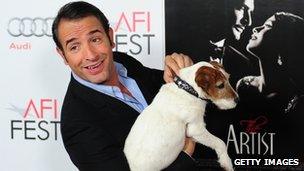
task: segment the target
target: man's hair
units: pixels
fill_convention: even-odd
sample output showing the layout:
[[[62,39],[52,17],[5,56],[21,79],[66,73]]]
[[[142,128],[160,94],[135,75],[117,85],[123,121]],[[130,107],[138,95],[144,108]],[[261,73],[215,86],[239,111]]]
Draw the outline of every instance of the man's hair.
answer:
[[[225,0],[226,6],[229,10],[240,9],[244,3],[245,0]]]
[[[108,37],[109,38],[108,32],[109,30],[109,24],[108,20],[105,16],[98,8],[93,5],[83,1],[77,1],[75,2],[71,2],[67,4],[60,8],[57,15],[54,20],[52,27],[52,33],[53,39],[59,49],[63,51],[63,47],[59,41],[58,34],[58,28],[59,24],[62,19],[67,20],[75,20],[84,18],[89,16],[93,16],[97,18],[100,22],[105,30]]]

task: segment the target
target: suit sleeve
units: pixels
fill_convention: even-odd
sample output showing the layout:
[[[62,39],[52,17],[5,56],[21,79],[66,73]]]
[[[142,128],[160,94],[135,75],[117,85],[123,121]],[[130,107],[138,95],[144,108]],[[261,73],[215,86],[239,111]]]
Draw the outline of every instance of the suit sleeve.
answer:
[[[126,67],[128,71],[128,75],[132,77],[133,78],[137,78],[141,80],[145,80],[148,78],[150,82],[151,80],[151,85],[155,86],[159,88],[161,85],[165,83],[163,77],[163,70],[154,69],[146,67],[140,62],[136,59],[124,53],[116,52],[114,52],[115,60],[116,61],[122,64]]]
[[[73,163],[77,166],[80,171],[100,171],[115,170],[126,171],[130,170],[122,148],[106,131],[83,122],[74,122],[72,126],[66,125],[62,125],[62,133],[65,147]]]
[[[182,151],[174,162],[165,169],[163,170],[166,171],[190,171],[188,170],[194,171],[198,170],[196,161],[187,154],[186,153]]]
[[[151,85],[153,85],[155,93],[156,94],[162,85],[166,83],[165,82],[163,78],[164,71],[163,70],[159,70],[145,67],[146,73],[147,73],[149,74],[149,78],[151,82]]]

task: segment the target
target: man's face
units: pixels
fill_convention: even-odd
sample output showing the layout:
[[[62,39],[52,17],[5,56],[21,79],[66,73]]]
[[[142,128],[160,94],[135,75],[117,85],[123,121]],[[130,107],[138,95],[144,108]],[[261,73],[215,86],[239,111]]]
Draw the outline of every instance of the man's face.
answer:
[[[251,25],[252,24],[252,20],[251,16],[252,12],[254,9],[254,0],[241,0],[241,3],[235,7],[234,8],[234,13],[235,21],[233,26],[232,27],[232,31],[234,36],[236,40],[240,40],[242,32],[243,32],[246,27]]]
[[[112,48],[114,47],[113,38],[113,32],[111,28],[109,31],[109,38],[102,25],[95,16],[89,16],[76,20],[61,20],[58,27],[58,35],[59,41],[63,47],[63,51],[57,48],[58,53],[62,56],[66,63],[76,75],[87,81],[98,84],[101,83],[110,85],[115,71],[113,59],[113,55]]]

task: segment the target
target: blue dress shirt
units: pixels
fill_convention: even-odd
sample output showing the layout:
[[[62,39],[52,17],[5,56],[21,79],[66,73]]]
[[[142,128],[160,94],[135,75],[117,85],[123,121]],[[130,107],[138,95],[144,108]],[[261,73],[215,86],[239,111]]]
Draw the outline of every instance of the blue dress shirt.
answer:
[[[118,87],[99,84],[95,84],[87,81],[79,77],[74,73],[72,72],[73,77],[81,84],[97,91],[113,97],[125,103],[140,113],[147,107],[147,103],[144,97],[135,80],[127,76],[127,69],[121,64],[117,62],[114,62],[116,71],[117,71],[119,80],[122,85],[127,88],[130,93],[131,93],[133,97],[121,92],[121,91]]]

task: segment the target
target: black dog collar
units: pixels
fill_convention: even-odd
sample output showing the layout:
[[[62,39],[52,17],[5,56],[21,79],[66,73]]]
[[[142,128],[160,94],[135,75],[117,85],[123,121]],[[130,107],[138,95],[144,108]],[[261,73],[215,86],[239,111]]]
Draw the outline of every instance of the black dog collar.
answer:
[[[199,97],[199,96],[196,90],[189,84],[185,81],[180,78],[181,77],[175,76],[174,79],[174,83],[180,88],[184,90],[190,94],[196,97],[206,101],[209,102],[211,102],[211,100],[204,98]]]

